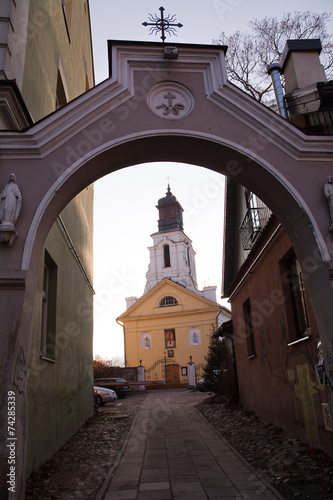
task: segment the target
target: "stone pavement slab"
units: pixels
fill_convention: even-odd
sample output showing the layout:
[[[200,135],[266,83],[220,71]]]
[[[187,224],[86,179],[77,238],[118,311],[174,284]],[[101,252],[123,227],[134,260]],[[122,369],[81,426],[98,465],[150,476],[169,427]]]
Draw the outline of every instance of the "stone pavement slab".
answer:
[[[193,391],[185,390],[149,391],[133,423],[130,434],[121,451],[117,462],[95,500],[135,499],[140,500],[188,499],[253,500],[283,500],[280,494],[261,478],[253,469],[206,421],[193,406],[198,402]]]

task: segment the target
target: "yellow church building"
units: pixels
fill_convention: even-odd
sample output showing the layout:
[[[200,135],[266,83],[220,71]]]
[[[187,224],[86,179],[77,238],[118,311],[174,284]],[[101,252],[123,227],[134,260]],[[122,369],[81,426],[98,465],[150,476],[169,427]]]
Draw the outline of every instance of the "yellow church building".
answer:
[[[149,249],[150,258],[144,295],[140,298],[134,297],[126,298],[127,310],[117,318],[117,322],[123,325],[125,353],[125,363],[126,367],[145,366],[145,380],[160,380],[164,382],[176,384],[187,384],[187,366],[195,364],[198,378],[207,353],[209,340],[217,326],[231,317],[230,311],[216,302],[216,286],[205,287],[200,292],[196,279],[195,254],[191,241],[183,231],[183,209],[168,186],[166,196],[160,199],[157,206],[159,213],[158,232],[152,234],[153,244]]]

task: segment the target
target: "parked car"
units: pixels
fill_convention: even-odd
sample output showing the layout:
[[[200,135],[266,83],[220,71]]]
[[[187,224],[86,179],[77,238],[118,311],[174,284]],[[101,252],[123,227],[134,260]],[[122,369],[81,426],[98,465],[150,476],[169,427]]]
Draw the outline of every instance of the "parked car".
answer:
[[[121,378],[99,378],[94,380],[94,384],[97,386],[106,388],[111,389],[116,393],[118,398],[124,398],[125,396],[131,392],[131,390],[128,384],[125,379]]]
[[[197,388],[202,392],[204,392],[206,390],[205,387],[204,382],[205,384],[205,380],[204,378],[197,380]]]
[[[115,392],[111,389],[104,388],[102,387],[94,386],[94,388],[95,404],[98,406],[102,406],[106,404],[106,403],[113,402],[117,400],[117,396]]]

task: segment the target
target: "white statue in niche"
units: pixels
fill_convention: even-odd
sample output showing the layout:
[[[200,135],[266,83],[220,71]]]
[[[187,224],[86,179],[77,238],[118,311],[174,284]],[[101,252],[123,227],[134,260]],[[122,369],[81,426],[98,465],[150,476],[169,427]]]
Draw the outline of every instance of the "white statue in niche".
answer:
[[[16,179],[15,174],[11,173],[9,177],[9,181],[0,195],[0,229],[7,229],[11,231],[15,231],[15,224],[18,218],[20,211],[22,202],[22,198],[20,190],[16,183]]]
[[[141,349],[151,349],[151,336],[150,334],[145,332],[141,334]]]
[[[327,199],[329,207],[330,212],[331,224],[328,231],[332,232],[333,230],[333,190],[332,175],[328,176],[327,180],[324,186],[324,193]]]
[[[200,329],[196,327],[191,327],[189,330],[189,344],[192,345],[200,345]]]

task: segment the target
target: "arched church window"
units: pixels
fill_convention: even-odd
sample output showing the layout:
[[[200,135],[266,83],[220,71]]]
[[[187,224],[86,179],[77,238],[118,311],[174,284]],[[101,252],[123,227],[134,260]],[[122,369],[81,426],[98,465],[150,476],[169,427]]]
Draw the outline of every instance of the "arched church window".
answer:
[[[178,305],[178,303],[177,299],[171,296],[167,296],[163,298],[162,298],[159,303],[159,307],[172,306]]]
[[[188,248],[187,246],[187,263],[189,267],[191,267],[190,258],[189,246]]]
[[[165,267],[169,267],[171,266],[170,261],[170,250],[169,245],[164,245],[163,248],[164,266]]]

